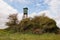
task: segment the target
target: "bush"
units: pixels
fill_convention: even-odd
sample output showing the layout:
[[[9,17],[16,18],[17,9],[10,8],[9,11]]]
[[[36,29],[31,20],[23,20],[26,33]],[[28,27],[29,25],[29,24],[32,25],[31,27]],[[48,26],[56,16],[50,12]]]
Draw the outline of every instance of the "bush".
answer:
[[[18,28],[18,23],[17,14],[10,14],[8,18],[9,20],[10,21],[6,22],[6,25],[9,27],[5,30],[11,31],[10,30],[14,32],[20,31],[18,30],[19,26]]]
[[[51,32],[56,33],[58,29],[58,27],[56,26],[56,22],[52,19],[46,16],[34,16],[36,17],[29,19],[31,18],[26,18],[21,20],[18,25],[17,20],[18,22],[17,15],[15,14],[11,15],[10,14],[9,19],[10,21],[6,23],[9,27],[8,30],[11,30],[15,32],[25,32],[23,33],[31,32],[37,34],[47,33],[45,32],[53,33]]]
[[[48,16],[36,16],[30,20],[30,18],[28,18],[21,20],[20,25],[19,23],[20,27],[20,31],[21,30],[25,32],[26,30],[29,31],[29,30],[33,32],[34,33],[39,33],[37,34],[47,32],[53,33],[51,32],[55,33],[57,31],[58,27],[57,28],[56,23],[53,19],[46,17]],[[43,31],[42,32],[42,30],[43,30]]]

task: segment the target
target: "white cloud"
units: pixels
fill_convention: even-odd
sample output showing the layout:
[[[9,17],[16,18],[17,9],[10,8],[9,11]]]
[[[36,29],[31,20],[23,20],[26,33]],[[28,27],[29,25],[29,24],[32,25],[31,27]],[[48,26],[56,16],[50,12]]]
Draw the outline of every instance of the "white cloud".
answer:
[[[9,0],[12,2],[13,2],[13,0]]]
[[[18,13],[18,20],[20,21],[22,19],[23,15],[23,13]]]
[[[33,1],[27,0],[10,0],[10,2],[11,2],[15,1],[20,3],[23,4],[29,4]]]
[[[52,17],[53,15],[57,23],[57,26],[60,27],[60,0],[51,0],[48,4],[50,7],[49,12],[50,10]],[[59,22],[58,20],[59,18]]]
[[[0,29],[3,29],[7,27],[6,25],[5,27],[5,22],[9,20],[7,20],[8,15],[13,13],[17,13],[17,10],[13,8],[2,0],[0,0]]]
[[[46,15],[44,16],[47,16],[51,18],[53,18],[53,15],[49,12],[51,11],[45,10],[43,11],[37,12],[39,13],[34,12],[30,14],[29,13],[29,17],[40,16],[44,14]]]
[[[28,0],[21,0],[23,1],[19,0],[17,1],[23,4],[29,4],[31,2]]]
[[[60,0],[44,0],[44,3],[48,4],[49,6],[48,12],[50,13],[46,13],[48,16],[53,18],[56,22],[58,27],[60,28]],[[44,12],[43,10],[42,12]],[[46,11],[46,10],[45,9],[45,11]]]
[[[42,4],[38,3],[37,2],[36,7],[40,7],[41,5]]]
[[[29,14],[29,17],[33,17],[32,18],[37,15],[34,11],[33,13]]]
[[[47,10],[36,13],[35,12],[31,14],[32,16],[33,18],[33,16],[39,14],[37,15],[42,15],[40,14],[45,13],[46,15],[47,16],[54,19],[56,22],[58,27],[60,28],[60,0],[44,0],[44,4],[45,3],[49,5],[49,9]],[[39,4],[38,3],[38,5],[39,5]]]
[[[58,15],[59,17],[60,15],[59,16],[60,12],[60,0],[45,0],[45,4],[46,2],[49,6],[49,10],[51,13],[52,15],[52,12],[55,16],[54,17]]]

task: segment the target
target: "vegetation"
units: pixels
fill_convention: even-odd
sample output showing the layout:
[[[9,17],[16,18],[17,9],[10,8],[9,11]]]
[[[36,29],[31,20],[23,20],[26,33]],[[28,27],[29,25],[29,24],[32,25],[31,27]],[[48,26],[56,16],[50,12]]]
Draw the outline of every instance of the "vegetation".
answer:
[[[7,31],[3,30],[1,30],[0,33],[0,40],[60,40],[60,34],[57,34],[57,35],[53,33],[48,33],[41,35],[32,34],[26,33],[27,34],[19,33],[11,33]]]
[[[8,31],[17,32],[18,30],[18,23],[17,14],[10,14],[8,18],[9,20],[10,21],[5,24],[10,27],[7,28]]]
[[[55,21],[52,19],[48,17],[43,15],[41,16],[36,16],[33,18],[29,18],[23,19],[20,21],[18,21],[17,16],[17,14],[13,14],[9,15],[8,19],[10,20],[5,24],[10,27],[6,28],[8,29],[0,30],[0,40],[60,40],[60,30],[57,26]],[[40,34],[41,34],[41,35],[40,36]]]
[[[11,14],[13,15],[9,15],[8,19],[9,17],[9,22],[8,22],[5,24],[9,26],[7,30],[9,30],[15,32],[30,33],[39,34],[48,33],[46,32],[51,33],[57,33],[59,29],[56,25],[56,22],[52,19],[48,17],[43,15],[41,16],[36,16],[33,18],[28,18],[22,19],[18,24],[17,20],[18,22],[17,15],[18,14]]]

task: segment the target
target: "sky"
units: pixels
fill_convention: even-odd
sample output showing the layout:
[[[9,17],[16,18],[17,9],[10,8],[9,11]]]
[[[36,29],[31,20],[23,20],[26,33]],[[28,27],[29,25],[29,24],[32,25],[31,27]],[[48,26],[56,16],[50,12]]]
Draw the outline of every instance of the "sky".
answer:
[[[45,15],[55,20],[57,24],[57,25],[60,29],[60,0],[0,0],[0,29],[6,28],[8,26],[5,26],[5,22],[9,21],[8,20],[7,18],[9,14],[18,13],[18,19],[21,20],[22,18],[23,13],[23,9],[24,7],[28,7],[28,11],[29,17],[34,17],[36,15],[40,15],[44,13],[45,13]]]

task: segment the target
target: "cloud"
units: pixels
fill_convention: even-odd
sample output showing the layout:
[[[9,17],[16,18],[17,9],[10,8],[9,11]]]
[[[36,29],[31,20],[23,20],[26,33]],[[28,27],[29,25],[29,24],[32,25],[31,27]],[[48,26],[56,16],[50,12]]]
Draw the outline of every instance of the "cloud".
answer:
[[[23,1],[19,0],[17,1],[23,4],[30,4],[31,2],[32,1],[26,0],[21,0]]]
[[[13,2],[13,0],[10,0],[10,2]]]
[[[20,3],[23,4],[30,4],[32,2],[29,0],[10,0],[10,2],[11,2],[15,1]]]
[[[17,13],[17,10],[12,7],[6,3],[2,0],[0,0],[0,29],[3,29],[7,27],[6,25],[5,27],[5,22],[9,21],[7,19],[8,15],[13,13]]]
[[[52,14],[51,14],[49,10],[45,10],[43,11],[37,12],[39,13],[34,12],[30,14],[29,13],[29,17],[40,16],[44,14],[46,15],[44,16],[47,16],[51,18],[54,18]]]
[[[20,21],[22,19],[23,15],[23,13],[18,13],[18,20]]]
[[[46,2],[49,6],[49,9],[48,9],[51,13],[52,14],[53,12],[54,16],[54,17],[58,15],[60,16],[59,13],[60,15],[60,0],[45,0],[45,4]]]
[[[60,28],[60,0],[44,0],[44,5],[46,2],[47,6],[48,4],[49,6],[48,10],[45,10],[38,13],[42,13],[45,12],[48,17],[53,18],[56,22],[58,27]]]
[[[36,7],[40,7],[41,5],[42,4],[38,3],[37,2]]]
[[[50,0],[49,4],[48,2],[46,2],[50,7],[49,8],[49,12],[50,10],[51,14],[54,18],[57,23],[57,26],[60,27],[60,0]],[[58,20],[59,20],[59,21],[58,22]]]
[[[35,13],[35,12],[31,14],[32,16],[32,17],[38,14],[39,15],[43,14],[43,13],[47,14],[45,15],[55,20],[57,24],[57,25],[60,29],[60,0],[44,0],[44,5],[45,3],[50,6],[48,6],[49,8],[47,10],[41,11],[37,13]],[[40,4],[36,5],[39,6],[39,5]]]

